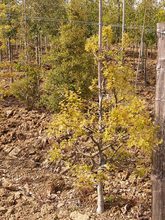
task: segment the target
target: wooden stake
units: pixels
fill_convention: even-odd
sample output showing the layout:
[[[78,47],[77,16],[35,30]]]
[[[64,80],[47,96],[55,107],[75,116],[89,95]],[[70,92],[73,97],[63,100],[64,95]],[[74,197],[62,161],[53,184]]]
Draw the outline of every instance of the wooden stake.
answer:
[[[165,220],[165,55],[164,57],[165,51],[165,23],[160,23],[157,25],[158,43],[158,56],[157,73],[156,94],[155,109],[156,119],[156,123],[160,126],[160,130],[159,135],[162,140],[162,144],[160,144],[160,146],[153,150],[153,163],[152,184],[152,220]]]

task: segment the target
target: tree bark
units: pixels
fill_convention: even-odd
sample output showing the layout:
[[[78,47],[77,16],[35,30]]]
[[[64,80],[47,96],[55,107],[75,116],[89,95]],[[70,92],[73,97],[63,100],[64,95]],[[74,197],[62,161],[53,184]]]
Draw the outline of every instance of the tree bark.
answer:
[[[155,110],[156,118],[156,122],[160,127],[159,137],[162,138],[162,144],[158,147],[153,150],[153,162],[152,183],[152,220],[165,220],[165,55],[164,57],[165,49],[165,34],[162,32],[165,32],[165,23],[160,23],[157,25],[158,43],[158,54],[157,75],[156,93]]]

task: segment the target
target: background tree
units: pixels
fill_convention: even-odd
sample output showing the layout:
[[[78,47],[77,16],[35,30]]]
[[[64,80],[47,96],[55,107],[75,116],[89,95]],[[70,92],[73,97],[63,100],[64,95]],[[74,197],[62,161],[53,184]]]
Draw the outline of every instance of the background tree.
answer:
[[[69,22],[65,23],[60,27],[60,35],[55,38],[51,50],[46,59],[45,62],[51,66],[52,70],[48,74],[48,76],[45,82],[47,95],[44,97],[46,104],[54,110],[58,108],[58,104],[60,99],[62,98],[63,90],[67,88],[68,89],[76,92],[79,91],[83,97],[87,97],[91,94],[88,88],[91,83],[91,80],[96,77],[96,72],[93,59],[89,55],[85,50],[85,42],[91,31],[91,27],[87,25],[88,23],[88,14],[89,16],[88,6],[84,0],[80,2],[75,0],[68,3],[67,14]]]
[[[16,1],[13,0],[9,2],[8,1],[4,1],[1,3],[0,4],[0,12],[1,10],[0,19],[0,35],[1,47],[0,45],[1,53],[1,61],[2,59],[2,51],[6,51],[4,50],[6,49],[8,60],[11,63],[13,59],[13,46],[16,41],[18,29],[19,29],[19,17],[20,15],[19,6]]]

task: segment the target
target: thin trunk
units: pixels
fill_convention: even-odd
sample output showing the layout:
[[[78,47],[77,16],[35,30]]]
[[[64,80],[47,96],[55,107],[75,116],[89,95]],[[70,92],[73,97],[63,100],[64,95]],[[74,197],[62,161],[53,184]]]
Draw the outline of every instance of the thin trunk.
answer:
[[[45,51],[43,52],[48,53],[49,49],[49,39],[46,35],[45,38]]]
[[[117,0],[118,14],[118,24],[120,24],[120,18],[121,20],[120,15],[120,0]],[[117,34],[117,43],[118,43],[121,35],[120,32],[120,27],[117,27],[117,31],[118,29]]]
[[[20,52],[24,51],[23,50],[23,44],[21,39],[19,42]]]
[[[39,33],[38,32],[36,39],[35,52],[36,50],[36,65],[37,63],[40,67],[41,65],[41,37]]]
[[[164,88],[165,82],[165,60],[164,56],[165,46],[165,37],[164,33],[165,27],[165,23],[161,23],[157,25],[158,41],[158,54],[157,73],[156,94],[155,107],[156,123],[159,125],[160,129],[159,135],[162,140],[162,144],[153,151],[153,162],[152,183],[152,220],[165,220],[165,86]]]
[[[123,0],[123,4],[122,17],[122,36],[124,34],[125,30],[125,0]]]
[[[144,60],[144,78],[145,86],[147,86],[148,82],[149,84],[147,77],[148,79],[147,74],[147,45],[145,45],[145,51],[144,55],[145,53],[144,57],[145,55]]]
[[[7,49],[8,59],[11,65],[12,58],[12,54],[11,43],[11,36],[9,36],[7,40]],[[11,25],[11,9],[10,0],[7,5],[7,22],[10,27]]]
[[[28,37],[27,24],[27,9],[26,0],[23,0],[23,20],[24,22],[23,23],[25,32],[23,33],[25,33],[24,38],[24,43],[25,57],[25,61],[27,65],[29,61],[28,48],[28,39],[27,35]]]
[[[0,61],[1,63],[3,59],[2,56],[2,50],[0,48]]]
[[[98,67],[98,78],[99,100],[99,134],[100,132],[99,148],[98,146],[99,150],[100,164],[99,170],[103,164],[104,160],[102,153],[102,140],[101,136],[102,132],[102,109],[103,91],[103,82],[102,65],[102,57],[101,59],[102,51],[102,25],[103,27],[102,20],[102,0],[99,0],[99,50]],[[100,180],[97,187],[98,197],[98,202],[97,213],[100,214],[104,212],[104,205],[103,188],[103,184],[101,180]]]
[[[101,57],[102,53],[102,24],[103,26],[102,21],[102,0],[99,0],[99,50],[98,67],[98,81],[99,97],[99,129],[101,133],[102,127],[102,105],[103,93],[102,89],[103,83],[102,85],[103,80],[102,67],[102,61]]]
[[[10,38],[8,38],[7,43],[8,57],[9,62],[11,63],[12,59],[12,55],[11,46],[11,42]]]
[[[43,48],[42,35],[41,33],[39,36],[39,66],[43,65],[42,64],[42,60]]]
[[[8,38],[7,45],[8,55],[8,59],[10,64],[9,68],[9,72],[12,73],[12,51],[11,44],[11,40],[12,39]],[[11,76],[10,81],[12,84],[14,80],[12,76]]]
[[[135,90],[137,90],[138,77],[139,75],[140,63],[141,51],[141,47],[139,47],[139,52],[138,61],[136,74],[135,85]]]
[[[142,63],[141,68],[142,73],[144,69],[144,62],[143,64],[144,58],[144,37],[141,42],[141,47],[140,51],[141,63],[141,65]]]
[[[124,41],[125,27],[125,0],[123,0],[123,4],[122,17],[122,63],[124,63]]]
[[[19,53],[19,43],[17,38],[16,40],[16,46],[15,44],[16,55],[20,54]]]
[[[151,48],[150,58],[152,58],[153,50],[152,45]]]
[[[37,34],[35,46],[35,50],[36,60],[36,64],[40,65],[39,64],[39,39],[38,34]]]
[[[103,190],[103,186],[102,182],[99,182],[98,185],[97,189],[98,197],[98,204],[97,213],[99,214],[103,213],[104,209],[104,201]]]
[[[139,43],[137,41],[136,48],[136,52],[137,56],[135,57],[138,57],[139,52],[138,54],[139,50]]]
[[[135,51],[136,53],[135,49],[135,45],[133,45],[133,66],[135,66],[135,58],[136,56]]]
[[[146,8],[145,10],[143,22],[143,25],[141,35],[140,50],[139,51],[138,64],[136,74],[135,89],[137,89],[137,84],[139,72],[140,67],[140,59],[142,61],[142,58],[144,51],[144,37],[145,27],[146,13]],[[141,65],[142,63],[141,61]]]

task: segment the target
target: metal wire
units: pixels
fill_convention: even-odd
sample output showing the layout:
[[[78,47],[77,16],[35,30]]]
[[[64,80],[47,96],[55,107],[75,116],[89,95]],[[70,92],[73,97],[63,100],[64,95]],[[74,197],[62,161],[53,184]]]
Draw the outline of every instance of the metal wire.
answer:
[[[43,21],[57,23],[67,22],[84,25],[92,25],[97,26],[100,24],[97,22],[91,21],[75,20],[59,19],[54,18],[40,17],[30,17],[26,16],[26,20],[31,21]],[[142,30],[142,26],[128,25],[130,26],[125,25],[125,29],[128,30]],[[114,28],[122,28],[122,24],[119,23],[113,24],[106,22],[104,22],[103,25],[106,26],[110,26]],[[156,28],[146,27],[145,30],[145,32],[150,33],[156,33]],[[2,18],[4,19],[0,19],[0,21],[9,21],[9,19],[7,18]]]

